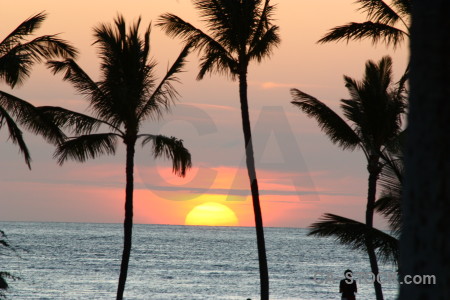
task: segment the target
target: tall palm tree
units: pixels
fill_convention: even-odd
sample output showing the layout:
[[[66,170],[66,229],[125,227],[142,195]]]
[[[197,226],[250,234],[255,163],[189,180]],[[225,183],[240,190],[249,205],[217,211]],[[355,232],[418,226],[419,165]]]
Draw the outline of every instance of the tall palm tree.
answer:
[[[197,79],[201,80],[207,73],[228,74],[233,80],[238,78],[242,122],[244,137],[247,169],[250,182],[256,230],[259,262],[261,289],[261,299],[269,299],[269,279],[265,247],[262,215],[260,205],[258,185],[255,166],[248,103],[247,86],[247,79],[248,67],[251,61],[261,62],[265,57],[269,57],[273,50],[280,42],[278,26],[272,24],[274,10],[274,6],[270,4],[270,0],[192,0],[193,4],[200,13],[202,21],[206,23],[207,33],[201,30],[177,16],[168,13],[161,16],[158,23],[169,36],[182,38],[185,43],[191,43],[201,54],[200,70]]]
[[[154,158],[165,157],[173,162],[173,172],[182,177],[191,166],[191,157],[189,152],[183,145],[182,141],[173,137],[140,133],[140,128],[145,119],[158,119],[176,98],[178,94],[173,85],[174,82],[178,82],[177,74],[182,71],[190,45],[185,47],[159,84],[154,77],[156,63],[149,58],[150,42],[150,25],[146,30],[142,38],[139,33],[140,19],[128,29],[123,17],[118,15],[113,25],[102,24],[94,29],[95,43],[98,47],[101,61],[100,69],[101,79],[95,83],[74,60],[50,61],[48,65],[54,73],[64,72],[64,80],[71,82],[76,90],[88,99],[93,116],[88,116],[58,107],[40,107],[41,112],[62,128],[70,128],[76,136],[68,139],[57,147],[55,155],[61,165],[68,159],[83,162],[90,158],[95,158],[103,154],[114,154],[117,147],[117,141],[121,140],[126,146],[126,178],[125,199],[124,244],[117,294],[117,299],[123,298],[132,243],[134,164],[135,146],[138,140],[142,139],[142,146],[152,142],[152,153]],[[96,133],[101,128],[108,131],[103,133]]]
[[[29,77],[33,65],[44,60],[59,57],[76,57],[77,51],[70,44],[54,35],[48,35],[40,36],[30,40],[26,39],[32,36],[46,18],[46,14],[41,12],[29,18],[23,22],[0,42],[0,82],[4,82],[12,88],[23,84],[24,80]],[[0,128],[5,124],[9,131],[9,137],[13,143],[18,145],[20,151],[23,155],[26,163],[30,169],[31,157],[18,125],[21,125],[34,133],[39,134],[51,142],[56,142],[61,141],[64,136],[62,132],[43,118],[33,105],[6,92],[0,90]]]
[[[405,108],[405,100],[403,94],[404,87],[401,85],[395,89],[391,89],[392,81],[392,62],[390,57],[383,57],[378,64],[371,61],[366,62],[364,78],[359,82],[347,76],[343,77],[351,98],[347,100],[341,100],[341,106],[344,115],[351,123],[350,125],[336,113],[319,100],[297,89],[291,90],[294,101],[291,101],[310,117],[315,118],[322,129],[332,141],[342,148],[351,150],[358,149],[362,150],[367,160],[367,168],[369,173],[367,203],[365,221],[368,230],[373,229],[373,218],[375,206],[377,180],[382,169],[381,154],[401,130],[401,116]],[[371,234],[366,234],[365,241],[371,267],[372,273],[378,275],[378,264]],[[374,284],[377,300],[383,299],[381,284],[375,280]]]
[[[359,10],[363,11],[367,16],[367,21],[359,23],[353,22],[332,28],[327,34],[317,42],[322,43],[344,40],[356,40],[371,39],[373,43],[383,42],[387,45],[392,45],[394,48],[410,37],[410,25],[412,0],[392,0],[389,4],[382,0],[359,0],[354,1],[360,5]]]

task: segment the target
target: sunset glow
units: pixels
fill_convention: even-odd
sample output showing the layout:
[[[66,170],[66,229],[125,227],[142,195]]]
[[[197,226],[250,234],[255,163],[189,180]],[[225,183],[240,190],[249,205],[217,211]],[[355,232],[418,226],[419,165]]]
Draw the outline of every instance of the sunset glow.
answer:
[[[209,226],[237,226],[239,223],[235,213],[228,207],[224,205],[218,203],[212,202],[208,202],[197,206],[190,211],[186,217],[185,223],[186,225]]]
[[[250,65],[248,83],[249,108],[264,226],[307,227],[327,211],[357,219],[365,209],[367,172],[363,153],[342,151],[327,139],[314,120],[309,119],[291,104],[290,88],[298,88],[316,97],[332,108],[338,109],[339,101],[349,96],[342,79],[343,74],[359,79],[367,59],[378,60],[385,55],[393,56],[395,81],[405,71],[408,61],[407,48],[401,45],[394,51],[381,45],[374,47],[371,41],[317,44],[318,40],[332,27],[352,21],[364,21],[364,15],[357,11],[353,0],[284,1],[274,0],[276,25],[280,27],[281,43],[270,58]],[[181,138],[192,155],[193,167],[183,179],[172,174],[171,162],[152,158],[150,147],[136,147],[134,206],[134,222],[140,223],[180,225],[190,223],[206,222],[200,214],[193,218],[205,203],[225,204],[222,212],[211,213],[215,222],[230,209],[233,225],[254,226],[254,221],[242,133],[240,106],[237,82],[215,74],[198,81],[199,59],[196,52],[192,52],[175,86],[180,97],[162,118],[143,123],[143,132]],[[24,129],[24,136],[32,157],[32,171],[27,168],[17,150],[17,146],[7,141],[8,130],[0,130],[2,145],[1,167],[4,171],[1,178],[0,221],[110,222],[121,223],[123,219],[125,176],[125,147],[119,144],[115,156],[102,156],[84,163],[68,162],[61,168],[53,158],[54,146]],[[28,1],[26,5],[18,6],[16,2],[4,2],[0,39],[4,39],[19,23],[38,12],[45,11],[48,17],[36,33],[40,35],[60,33],[59,37],[66,40],[79,49],[78,64],[95,80],[99,80],[100,61],[97,46],[93,44],[93,28],[102,23],[110,25],[119,12],[130,24],[142,16],[142,29],[152,21],[151,56],[156,63],[156,76],[162,77],[182,49],[181,40],[171,38],[154,25],[161,14],[170,12],[204,29],[198,13],[190,0],[150,1],[105,1],[75,3],[51,0]],[[12,90],[1,82],[0,89],[38,106],[57,106],[87,114],[88,102],[69,85],[40,63],[35,65],[24,84]]]

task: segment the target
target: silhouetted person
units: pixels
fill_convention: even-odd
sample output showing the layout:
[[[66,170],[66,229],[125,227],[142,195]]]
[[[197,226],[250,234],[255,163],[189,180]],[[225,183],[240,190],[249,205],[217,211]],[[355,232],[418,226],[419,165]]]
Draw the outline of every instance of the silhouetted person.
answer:
[[[342,295],[341,300],[356,300],[355,293],[357,293],[357,287],[356,282],[353,278],[351,270],[346,270],[344,273],[345,278],[340,281],[340,283],[339,292],[343,294]]]

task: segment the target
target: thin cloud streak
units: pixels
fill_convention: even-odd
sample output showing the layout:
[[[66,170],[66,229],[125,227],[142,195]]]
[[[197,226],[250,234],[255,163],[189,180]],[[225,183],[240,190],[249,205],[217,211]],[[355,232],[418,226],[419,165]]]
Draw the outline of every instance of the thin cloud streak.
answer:
[[[287,89],[299,87],[304,88],[315,88],[313,89],[320,88],[322,89],[327,88],[334,88],[336,87],[331,87],[327,85],[315,84],[310,84],[290,83],[277,82],[269,81],[263,81],[265,82],[257,81],[249,81],[248,85],[252,86],[256,86],[260,88],[265,90],[270,89],[276,89],[280,88]]]
[[[140,190],[172,192],[184,192],[190,194],[207,194],[222,195],[245,196],[250,196],[250,191],[246,189],[236,189],[214,188],[181,187],[179,186],[158,186],[135,182],[135,190]],[[10,179],[6,179],[3,181],[12,182],[17,182],[30,184],[35,183],[39,184],[43,183],[55,185],[78,186],[89,186],[96,187],[96,186],[116,188],[123,188],[124,182],[111,182],[71,180],[55,180],[51,183],[48,183],[45,179],[39,180],[40,179],[30,180]],[[261,189],[260,194],[264,196],[291,196],[314,195],[318,196],[322,195],[331,196],[362,196],[354,193],[347,193],[320,191],[291,191],[271,190]],[[283,201],[275,201],[279,203]]]

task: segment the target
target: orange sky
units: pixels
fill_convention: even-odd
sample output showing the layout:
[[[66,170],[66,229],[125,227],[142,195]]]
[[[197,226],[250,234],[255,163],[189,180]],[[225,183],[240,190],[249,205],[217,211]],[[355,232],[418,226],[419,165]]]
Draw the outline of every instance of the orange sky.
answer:
[[[406,45],[394,51],[381,46],[374,47],[369,43],[361,43],[316,45],[316,41],[330,28],[351,21],[363,20],[352,0],[278,0],[277,4],[276,23],[280,26],[282,42],[271,59],[259,65],[253,64],[249,71],[249,95],[263,210],[265,225],[306,227],[326,211],[363,220],[367,177],[363,154],[344,152],[329,142],[313,120],[308,119],[290,103],[289,89],[295,87],[315,96],[334,108],[338,108],[339,100],[348,96],[342,80],[344,74],[360,79],[366,59],[378,60],[389,53],[394,59],[395,78],[405,70],[407,59]],[[183,224],[186,216],[192,208],[205,202],[217,202],[227,205],[235,212],[242,226],[253,226],[253,219],[250,199],[243,194],[248,188],[243,161],[243,144],[236,82],[227,81],[225,77],[213,76],[200,82],[196,81],[197,57],[191,54],[186,72],[181,75],[180,102],[163,122],[146,124],[144,131],[172,135],[183,139],[192,153],[194,168],[185,179],[178,179],[169,173],[167,163],[151,161],[148,149],[139,149],[136,159],[135,221],[139,223]],[[121,222],[123,218],[124,184],[124,150],[118,151],[115,157],[102,158],[82,164],[70,162],[60,168],[52,159],[53,147],[45,144],[40,138],[26,134],[33,159],[32,172],[28,171],[15,146],[5,142],[6,135],[3,129],[0,133],[1,142],[0,174],[0,221],[45,221]],[[198,25],[196,14],[189,0],[89,1],[64,2],[66,1],[28,1],[26,7],[10,2],[2,4],[0,38],[6,35],[22,21],[33,14],[45,10],[49,15],[39,34],[59,33],[80,49],[79,63],[94,79],[98,74],[98,60],[92,42],[92,27],[102,22],[111,22],[119,11],[129,22],[142,15],[144,25],[165,12],[172,12]],[[38,105],[56,105],[84,112],[87,106],[85,101],[57,76],[53,76],[42,66],[36,66],[29,81],[11,93]],[[181,49],[180,43],[167,37],[157,28],[153,28],[151,40],[152,52],[162,74]],[[1,84],[0,89],[11,92],[5,85]]]

